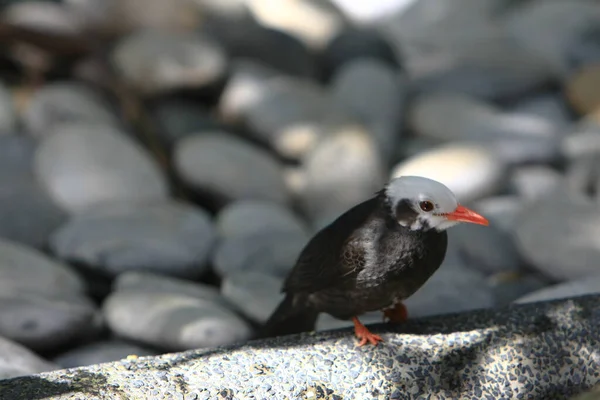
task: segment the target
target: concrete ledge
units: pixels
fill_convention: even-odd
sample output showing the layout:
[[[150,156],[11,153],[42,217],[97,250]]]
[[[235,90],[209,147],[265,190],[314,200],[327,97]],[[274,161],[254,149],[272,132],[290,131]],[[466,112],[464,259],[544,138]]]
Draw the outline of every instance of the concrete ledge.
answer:
[[[600,296],[594,295],[550,302],[517,305],[497,310],[487,310],[415,320],[397,327],[382,324],[373,326],[375,332],[383,334],[385,342],[376,347],[357,348],[351,330],[345,330],[292,336],[225,348],[192,351],[155,357],[147,357],[10,379],[0,382],[0,398],[4,400],[71,399],[296,399],[529,399],[542,400],[566,398],[583,392],[600,382]]]

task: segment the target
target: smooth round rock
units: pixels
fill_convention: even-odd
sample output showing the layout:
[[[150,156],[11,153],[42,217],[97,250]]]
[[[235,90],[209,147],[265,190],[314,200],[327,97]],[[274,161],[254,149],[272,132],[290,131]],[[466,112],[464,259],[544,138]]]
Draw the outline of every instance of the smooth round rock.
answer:
[[[566,94],[572,107],[582,115],[595,113],[599,115],[595,118],[600,123],[600,95],[597,89],[600,84],[600,59],[597,63],[587,66],[580,71],[571,76],[566,83]]]
[[[597,271],[596,273],[579,279],[557,284],[534,291],[517,299],[514,302],[518,304],[555,300],[557,299],[587,295],[600,293],[600,276]]]
[[[237,236],[221,241],[212,256],[212,264],[218,274],[223,277],[235,272],[244,271],[256,271],[280,277],[284,277],[294,265],[302,249],[310,238],[305,234],[273,232],[263,232],[245,236]]]
[[[116,69],[125,80],[139,92],[146,95],[154,95],[178,89],[196,90],[209,87],[219,81],[223,76],[227,67],[227,59],[225,53],[218,44],[198,34],[192,33],[182,33],[153,30],[141,30],[127,36],[117,43],[112,56]]]
[[[111,275],[117,275],[125,271],[136,270],[154,271],[169,275],[193,278],[200,276],[205,270],[209,252],[214,242],[215,235],[210,216],[203,210],[188,204],[176,202],[158,202],[138,203],[120,202],[106,204],[89,208],[75,216],[71,220],[52,235],[50,242],[51,249],[59,258],[93,267]]]
[[[98,203],[120,200],[139,201],[165,199],[168,195],[168,188],[166,178],[156,163],[139,145],[127,138],[124,134],[109,127],[76,124],[62,126],[42,140],[37,150],[34,163],[36,175],[55,201],[68,212],[76,212]]]
[[[392,169],[391,178],[402,176],[422,176],[441,182],[450,188],[461,202],[466,203],[481,198],[499,191],[503,186],[506,173],[506,166],[499,161],[493,152],[480,146],[469,144],[448,144],[422,153],[402,161]]]
[[[53,132],[61,125],[65,123],[74,123],[118,127],[120,123],[109,102],[91,87],[84,84],[72,81],[49,83],[43,86],[34,93],[23,114],[23,123],[27,132],[33,136],[40,138]]]
[[[222,302],[226,304],[218,288],[213,285],[206,284],[155,273],[143,271],[132,271],[119,274],[115,279],[113,283],[113,291],[127,291],[129,292],[138,291],[150,293],[182,294],[192,297],[213,302]]]
[[[301,235],[307,233],[307,228],[305,224],[292,210],[277,203],[265,201],[253,200],[242,200],[231,203],[220,211],[216,219],[216,226],[219,236],[223,238],[232,238],[240,236],[250,236],[266,232],[296,233]]]
[[[15,130],[17,123],[17,119],[16,112],[12,96],[8,89],[2,84],[0,84],[0,135],[7,133],[11,133]]]
[[[321,137],[326,135],[325,121],[345,118],[345,114],[340,105],[334,102],[324,88],[311,81],[286,77],[279,77],[263,81],[263,86],[257,93],[261,93],[247,110],[245,120],[249,130],[254,134],[257,140],[267,144],[283,157],[295,160],[302,159],[315,145]]]
[[[59,365],[63,368],[72,368],[105,363],[122,360],[131,355],[140,356],[158,355],[156,351],[131,343],[121,340],[106,340],[104,341],[94,342],[71,349],[54,358],[53,362]]]
[[[0,379],[8,379],[20,376],[26,376],[60,369],[59,365],[55,364],[43,359],[27,348],[7,339],[0,337]]]
[[[322,56],[324,67],[325,78],[329,79],[340,69],[345,65],[355,60],[363,60],[368,59],[377,60],[393,68],[400,68],[400,61],[398,55],[386,39],[380,33],[375,30],[367,28],[350,28],[341,32],[329,42]]]
[[[224,297],[228,300],[248,318],[258,323],[265,323],[281,301],[283,300],[284,295],[281,291],[283,282],[282,279],[264,273],[253,271],[243,271],[229,274],[223,280],[221,286],[221,291]]]
[[[403,301],[407,308],[409,317],[418,317],[468,311],[476,309],[491,308],[494,304],[494,299],[489,286],[483,276],[478,272],[456,263],[445,262],[439,269],[414,295]]]
[[[47,1],[19,1],[4,7],[2,11],[2,17],[4,21],[20,28],[31,29],[40,32],[46,32],[54,34],[58,34],[77,35],[81,33],[84,27],[80,20],[78,20],[70,8],[57,2]]]
[[[569,134],[564,137],[561,146],[562,155],[571,160],[575,160],[587,156],[594,156],[600,152],[600,120],[595,120],[588,116],[577,123]]]
[[[516,238],[518,247],[524,258],[543,274],[560,281],[577,279],[592,275],[599,271],[600,255],[600,210],[597,204],[590,200],[570,194],[559,196],[554,193],[530,204],[524,209],[516,226]]]
[[[301,201],[305,211],[313,221],[347,209],[369,198],[385,184],[384,165],[375,141],[368,132],[359,125],[341,124],[332,128],[306,157],[303,164],[305,173],[306,185],[301,196]]]
[[[514,191],[524,199],[529,201],[534,200],[547,195],[553,191],[563,180],[563,176],[557,171],[545,166],[523,166],[512,171],[510,179],[510,184],[514,189]]]
[[[537,93],[518,99],[508,107],[510,113],[526,115],[530,115],[542,118],[560,129],[560,128],[567,129],[572,122],[572,112],[562,92],[552,91]]]
[[[80,276],[69,266],[52,259],[40,252],[24,245],[0,239],[0,293],[6,290],[33,293],[41,295],[56,296],[65,295],[63,296],[79,295],[85,291],[85,284]]]
[[[243,199],[259,199],[285,203],[288,199],[288,195],[283,178],[281,167],[276,159],[266,151],[241,139],[223,132],[206,132],[185,138],[177,143],[174,150],[174,161],[176,170],[183,181],[196,190],[208,193],[222,199],[226,202]]]
[[[519,270],[522,265],[519,253],[514,243],[514,239],[511,235],[494,225],[488,226],[483,226],[468,224],[461,224],[451,229],[451,233],[458,241],[461,255],[469,267],[475,268],[485,274],[491,274],[499,272],[512,271]]]
[[[103,307],[105,317],[109,326],[113,332],[124,338],[169,351],[180,351],[201,348],[210,348],[244,342],[251,336],[251,330],[247,323],[231,311],[216,303],[204,300],[183,294],[169,293],[151,293],[136,291],[122,291],[112,293],[105,301]]]
[[[22,344],[35,351],[47,351],[93,335],[99,328],[98,314],[93,303],[82,295],[72,294],[47,295],[28,290],[4,287],[0,294],[0,335]]]
[[[524,296],[539,290],[549,285],[549,281],[538,274],[517,272],[501,272],[488,277],[488,282],[491,287],[494,294],[495,302],[496,306],[505,306]]]
[[[485,216],[489,220],[491,225],[508,233],[512,233],[523,209],[524,202],[522,198],[512,195],[504,195],[485,198],[478,201],[473,204],[473,209]]]
[[[374,134],[381,152],[386,160],[390,158],[398,143],[408,88],[407,84],[397,71],[380,61],[369,59],[356,59],[340,68],[330,84],[333,98],[341,105],[348,115],[352,115],[368,127]]]

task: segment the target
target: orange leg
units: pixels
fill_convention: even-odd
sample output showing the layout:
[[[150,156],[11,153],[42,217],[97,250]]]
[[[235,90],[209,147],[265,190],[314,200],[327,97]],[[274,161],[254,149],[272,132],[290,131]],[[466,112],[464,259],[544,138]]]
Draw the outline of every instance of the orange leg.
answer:
[[[408,318],[408,312],[406,307],[403,303],[399,302],[394,307],[383,310],[384,322],[387,318],[390,322],[396,323],[400,323],[405,322]]]
[[[364,346],[368,342],[376,346],[378,342],[384,340],[378,335],[374,334],[369,331],[367,327],[362,324],[357,317],[353,317],[352,320],[354,324],[355,330],[355,334],[360,340],[357,346]]]

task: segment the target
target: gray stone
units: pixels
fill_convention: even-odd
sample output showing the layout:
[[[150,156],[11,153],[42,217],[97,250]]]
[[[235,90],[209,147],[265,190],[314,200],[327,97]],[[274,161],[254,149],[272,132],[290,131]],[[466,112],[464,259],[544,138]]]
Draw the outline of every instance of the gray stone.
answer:
[[[71,124],[58,127],[56,131],[44,138],[37,149],[35,160],[35,172],[40,181],[54,199],[61,207],[70,212],[78,212],[85,208],[102,202],[119,200],[140,201],[163,199],[167,197],[168,191],[166,178],[155,161],[136,143],[132,141],[119,131],[107,126],[95,126],[80,124]]]
[[[467,268],[448,258],[430,279],[414,294],[403,302],[407,308],[409,317],[418,317],[460,312],[483,308],[490,308],[495,304],[490,288],[482,274],[477,271]]]
[[[493,107],[468,96],[457,94],[440,92],[422,96],[418,98],[413,107],[409,118],[411,127],[419,134],[431,138],[448,141],[465,141],[488,147],[502,160],[511,164],[554,161],[559,158],[561,141],[560,126],[556,126],[552,121],[532,114],[516,113],[504,113]]]
[[[493,225],[489,226],[483,226],[468,224],[460,224],[452,229],[451,233],[457,240],[461,255],[469,266],[478,270],[485,274],[489,274],[506,271],[515,271],[520,269],[522,263],[512,235]]]
[[[104,382],[102,396],[136,398],[182,399],[181,385],[185,386],[185,397],[201,399],[234,398],[317,398],[323,392],[322,398],[363,399],[377,398],[410,400],[429,397],[441,399],[552,398],[568,398],[597,384],[600,373],[594,366],[598,363],[597,349],[600,342],[598,329],[600,296],[587,297],[545,303],[531,304],[409,321],[401,326],[387,325],[371,325],[374,332],[383,336],[385,341],[377,346],[358,348],[351,330],[290,336],[253,342],[243,346],[195,350],[187,352],[59,371],[0,382],[0,391],[8,398],[44,398],[50,400],[63,400],[90,397],[90,393],[98,393],[97,381]]]
[[[27,137],[19,135],[0,135],[0,222],[0,237],[39,248],[44,247],[51,232],[63,222],[66,216],[34,178],[31,166],[35,149],[34,141]]]
[[[61,369],[59,366],[41,358],[30,350],[16,343],[4,338],[0,337],[0,379],[7,379],[15,377],[35,374],[50,371]]]
[[[75,16],[68,7],[57,2],[47,1],[27,1],[25,2],[16,2],[3,9],[2,16],[4,21],[18,27],[56,34],[77,35],[81,33],[84,27],[81,22]]]
[[[405,175],[424,176],[438,181],[449,187],[461,202],[467,203],[485,197],[501,190],[504,186],[506,175],[506,165],[500,161],[492,150],[478,145],[456,143],[437,147],[402,161],[392,169],[391,176],[393,178]]]
[[[71,368],[111,362],[126,359],[129,355],[140,356],[158,355],[158,352],[126,341],[113,339],[86,344],[69,350],[61,354],[52,360],[63,368]]]
[[[241,236],[250,236],[266,232],[271,232],[290,233],[302,235],[308,233],[305,223],[292,210],[277,203],[267,201],[253,200],[241,200],[232,203],[222,209],[218,214],[216,220],[216,226],[219,236],[226,239]]]
[[[519,218],[524,204],[524,202],[520,197],[512,195],[503,195],[501,196],[489,197],[476,202],[473,204],[473,208],[487,218],[493,226],[504,231],[512,234]]]
[[[82,295],[69,293],[56,295],[51,295],[23,289],[4,287],[0,293],[0,335],[24,345],[29,348],[36,351],[48,351],[91,336],[97,333],[100,326],[100,320],[93,303]]]
[[[111,275],[116,275],[125,271],[136,270],[154,271],[169,275],[192,278],[197,278],[205,271],[207,258],[214,242],[215,235],[210,216],[203,210],[186,203],[161,201],[144,203],[122,202],[108,203],[89,208],[75,216],[71,220],[52,235],[50,242],[51,249],[59,258],[93,267]]]
[[[548,286],[551,283],[538,274],[531,273],[511,272],[501,272],[488,277],[487,281],[491,288],[494,298],[495,306],[505,306],[524,296]]]
[[[568,298],[592,294],[596,294],[600,293],[600,275],[596,272],[583,278],[562,283],[539,289],[523,296],[515,300],[515,303],[521,304]]]
[[[85,291],[85,284],[81,277],[69,266],[61,263],[46,256],[41,252],[20,244],[0,239],[0,293],[5,291],[24,292],[52,296],[77,296]]]
[[[16,127],[17,122],[17,118],[16,114],[13,100],[12,95],[9,91],[4,85],[5,84],[0,83],[0,135],[7,133],[12,133]]]
[[[523,257],[538,270],[548,276],[558,280],[571,280],[586,277],[597,271],[597,264],[600,260],[600,233],[597,229],[600,225],[600,213],[597,204],[591,199],[563,189],[530,204],[524,208],[516,227],[516,242]]]
[[[370,133],[361,126],[348,123],[332,126],[330,131],[304,159],[303,167],[306,175],[306,185],[301,195],[301,203],[308,216],[314,221],[328,215],[346,210],[372,196],[376,191],[380,190],[386,179],[384,175],[384,163],[377,149],[377,145]]]
[[[504,18],[504,31],[528,48],[531,53],[544,57],[555,70],[565,73],[570,69],[568,55],[570,50],[580,38],[581,32],[590,26],[597,25],[600,18],[600,11],[594,3],[586,0],[576,0],[566,3],[559,0],[549,0],[537,2],[525,2],[514,8]]]
[[[241,271],[229,274],[224,278],[221,284],[221,291],[224,297],[227,299],[248,318],[258,323],[264,323],[283,299],[284,295],[281,291],[283,280],[262,272],[250,271]]]
[[[262,82],[263,86],[254,93],[254,100],[248,109],[245,117],[246,123],[250,131],[255,134],[257,140],[267,144],[284,157],[297,160],[301,159],[314,147],[321,137],[325,136],[327,128],[326,123],[330,120],[345,119],[345,114],[337,103],[333,101],[325,88],[319,86],[312,81],[288,77],[275,77]]]
[[[548,92],[541,93],[515,100],[517,101],[509,107],[509,112],[512,113],[530,115],[542,118],[559,128],[568,129],[572,121],[571,112],[565,98],[562,93]]]
[[[600,124],[592,118],[585,118],[578,122],[571,133],[563,138],[561,149],[564,156],[572,160],[588,155],[595,155],[600,153]]]
[[[56,131],[59,126],[68,123],[74,123],[118,127],[120,123],[114,111],[108,101],[104,98],[91,87],[74,81],[51,83],[43,86],[34,93],[24,112],[23,123],[26,130],[30,135],[40,138]]]
[[[221,47],[215,42],[197,33],[173,32],[147,29],[134,32],[120,40],[116,45],[112,54],[112,59],[118,72],[129,84],[142,94],[149,95],[154,95],[180,89],[197,90],[205,88],[215,84],[224,76],[227,66],[227,58]]]
[[[563,180],[563,176],[557,171],[546,166],[536,165],[538,166],[524,166],[514,169],[511,174],[510,183],[515,192],[525,200],[532,201],[547,195],[555,189]]]
[[[181,294],[192,297],[213,302],[223,302],[223,304],[227,304],[216,286],[155,273],[142,271],[132,271],[119,274],[114,281],[113,286],[113,291],[126,291],[131,292],[136,291],[152,293]]]
[[[223,277],[235,272],[246,271],[262,272],[279,277],[284,277],[294,265],[300,252],[309,239],[307,234],[272,232],[264,232],[246,236],[238,236],[223,240],[213,254],[212,263],[217,273]]]
[[[389,160],[398,144],[398,140],[400,136],[408,87],[405,79],[396,71],[382,62],[369,59],[358,59],[344,65],[334,76],[331,85],[333,98],[341,105],[348,115],[353,115],[373,132],[384,160]]]
[[[254,199],[269,200],[282,203],[288,202],[288,195],[280,165],[276,159],[266,151],[241,139],[223,132],[205,132],[182,139],[176,144],[174,152],[175,167],[181,179],[194,189],[202,192],[206,192],[227,202],[242,199]]]
[[[102,306],[108,325],[114,333],[124,338],[169,351],[177,351],[203,347],[211,347],[237,343],[247,340],[251,333],[250,327],[243,320],[230,310],[217,303],[184,294],[170,293],[151,293],[139,291],[120,291],[111,293]]]

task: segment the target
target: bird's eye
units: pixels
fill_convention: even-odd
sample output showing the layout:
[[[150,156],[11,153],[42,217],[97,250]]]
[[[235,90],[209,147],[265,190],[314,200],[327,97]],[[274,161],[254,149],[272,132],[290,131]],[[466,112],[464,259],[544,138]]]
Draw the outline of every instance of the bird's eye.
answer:
[[[430,201],[421,201],[419,204],[420,208],[425,212],[429,212],[433,210],[434,208],[434,204]]]

